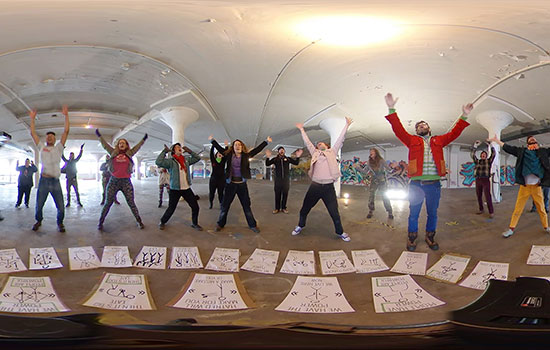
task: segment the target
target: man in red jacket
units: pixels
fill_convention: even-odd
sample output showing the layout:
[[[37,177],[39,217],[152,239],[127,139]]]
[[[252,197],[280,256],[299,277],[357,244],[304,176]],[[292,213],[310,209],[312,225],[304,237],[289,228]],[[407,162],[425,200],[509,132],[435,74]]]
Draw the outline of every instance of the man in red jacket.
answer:
[[[426,201],[427,220],[425,240],[431,250],[438,250],[439,246],[434,239],[436,233],[437,217],[437,211],[439,204],[441,187],[440,178],[446,175],[446,167],[443,155],[443,148],[459,137],[461,133],[469,124],[466,120],[473,107],[472,103],[462,106],[463,113],[453,127],[451,131],[445,134],[436,136],[431,136],[431,129],[426,121],[418,121],[415,126],[416,135],[409,134],[404,128],[398,117],[394,107],[398,99],[393,97],[389,92],[385,97],[390,114],[385,117],[390,123],[395,134],[403,144],[409,148],[409,156],[408,177],[410,178],[409,191],[410,212],[408,222],[408,231],[407,250],[412,251],[416,249],[416,241],[418,234],[418,218],[425,198]]]

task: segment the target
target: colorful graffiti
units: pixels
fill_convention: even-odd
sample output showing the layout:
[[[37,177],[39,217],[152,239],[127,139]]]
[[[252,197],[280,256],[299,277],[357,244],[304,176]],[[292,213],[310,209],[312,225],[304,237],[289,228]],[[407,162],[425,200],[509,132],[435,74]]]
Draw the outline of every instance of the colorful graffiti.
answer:
[[[372,176],[372,172],[368,165],[368,161],[361,161],[359,157],[355,157],[350,160],[343,160],[340,165],[341,169],[341,180],[342,184],[347,184],[365,186],[369,186]],[[386,161],[390,169],[387,175],[388,187],[408,187],[408,164],[402,160],[400,161]]]
[[[471,187],[475,182],[474,169],[475,171],[475,163],[473,162],[462,163],[461,168],[459,174],[464,177],[462,183],[465,186]]]
[[[500,184],[503,185],[507,184],[512,185],[515,183],[515,168],[512,166],[509,165],[505,166],[501,166],[500,169]]]

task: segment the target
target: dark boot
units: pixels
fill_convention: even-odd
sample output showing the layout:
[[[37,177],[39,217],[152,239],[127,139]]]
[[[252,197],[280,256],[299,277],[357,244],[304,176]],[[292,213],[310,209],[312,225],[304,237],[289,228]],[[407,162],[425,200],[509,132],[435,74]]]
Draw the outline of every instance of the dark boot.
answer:
[[[436,233],[435,231],[433,232],[426,232],[425,240],[429,247],[431,249],[435,251],[439,249],[439,245],[438,244],[434,239]]]
[[[369,219],[373,217],[373,210],[369,210],[368,214],[367,215],[368,220]]]
[[[415,251],[416,247],[416,243],[415,242],[418,236],[418,233],[416,232],[409,232],[408,235],[407,246],[407,250],[412,252]]]

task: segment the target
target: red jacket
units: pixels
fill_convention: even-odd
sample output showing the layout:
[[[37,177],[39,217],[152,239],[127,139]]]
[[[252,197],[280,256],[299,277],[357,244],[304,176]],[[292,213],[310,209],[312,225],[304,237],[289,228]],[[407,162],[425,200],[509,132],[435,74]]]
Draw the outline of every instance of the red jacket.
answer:
[[[411,135],[405,130],[396,113],[385,116],[390,123],[395,134],[403,144],[409,148],[409,154],[408,177],[422,176],[424,152],[424,141],[422,137],[417,135]],[[443,152],[443,148],[459,137],[463,130],[471,124],[460,118],[455,124],[450,132],[442,135],[434,136],[430,138],[430,146],[434,160],[439,176],[445,176],[446,172],[446,167]]]

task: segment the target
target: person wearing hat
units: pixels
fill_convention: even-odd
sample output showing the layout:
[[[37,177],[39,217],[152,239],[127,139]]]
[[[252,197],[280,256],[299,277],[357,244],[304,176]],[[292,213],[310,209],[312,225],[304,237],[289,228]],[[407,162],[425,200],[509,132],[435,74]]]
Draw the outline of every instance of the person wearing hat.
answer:
[[[220,214],[215,231],[217,232],[222,230],[226,223],[229,210],[232,202],[237,194],[240,201],[249,227],[253,232],[258,233],[260,232],[252,212],[250,199],[246,181],[251,178],[250,159],[263,150],[272,140],[268,135],[267,139],[250,151],[241,140],[237,139],[233,141],[230,147],[226,149],[219,144],[211,135],[209,138],[213,146],[226,157],[225,181],[226,181]]]
[[[156,159],[156,165],[167,170],[170,176],[169,191],[169,202],[168,207],[160,220],[159,229],[163,230],[166,224],[173,214],[181,197],[188,203],[192,211],[192,223],[191,227],[202,232],[202,227],[198,224],[199,206],[196,197],[191,188],[191,178],[189,170],[190,166],[200,161],[200,156],[184,145],[183,148],[180,143],[175,143],[170,149],[165,145],[163,150]],[[183,156],[184,150],[190,156]],[[171,154],[171,158],[166,158],[167,153]]]
[[[209,209],[212,209],[213,205],[213,201],[215,196],[216,190],[218,194],[218,199],[221,207],[222,202],[225,184],[225,176],[224,172],[226,163],[226,158],[211,145],[210,154],[210,158],[211,162],[212,170],[209,181]]]
[[[26,207],[29,208],[29,199],[31,190],[33,186],[33,176],[36,171],[37,173],[37,168],[32,161],[27,158],[23,166],[19,166],[19,162],[17,160],[16,169],[20,174],[18,178],[18,197],[15,206],[17,209],[21,205],[24,195],[24,202]]]
[[[83,205],[81,204],[79,190],[78,191],[77,172],[76,163],[82,158],[84,144],[81,144],[79,155],[75,158],[74,152],[70,152],[69,159],[65,158],[62,153],[62,159],[65,163],[62,170],[66,175],[67,202],[66,207],[70,207],[70,195],[71,187],[73,187],[75,192],[76,197],[78,206],[82,207]]]
[[[285,148],[281,145],[277,150],[277,156],[271,158],[272,154],[270,150],[266,150],[266,160],[265,162],[266,166],[275,165],[275,179],[274,183],[275,199],[275,209],[273,210],[273,214],[277,214],[281,211],[286,214],[288,214],[287,205],[286,207],[290,183],[290,164],[298,165],[300,161],[299,157],[303,154],[303,149],[298,149],[295,153],[296,157],[292,158],[285,155]]]
[[[101,135],[98,128],[95,132],[98,137],[103,148],[111,155],[107,162],[109,171],[111,174],[107,188],[107,198],[100,215],[98,230],[102,231],[104,227],[103,225],[106,217],[109,212],[110,208],[115,200],[118,191],[122,191],[139,228],[143,230],[144,226],[134,199],[134,189],[130,178],[134,168],[134,162],[132,158],[140,149],[148,137],[147,132],[141,141],[132,148],[130,148],[128,141],[123,138],[118,139],[116,143],[116,147],[111,146]]]

